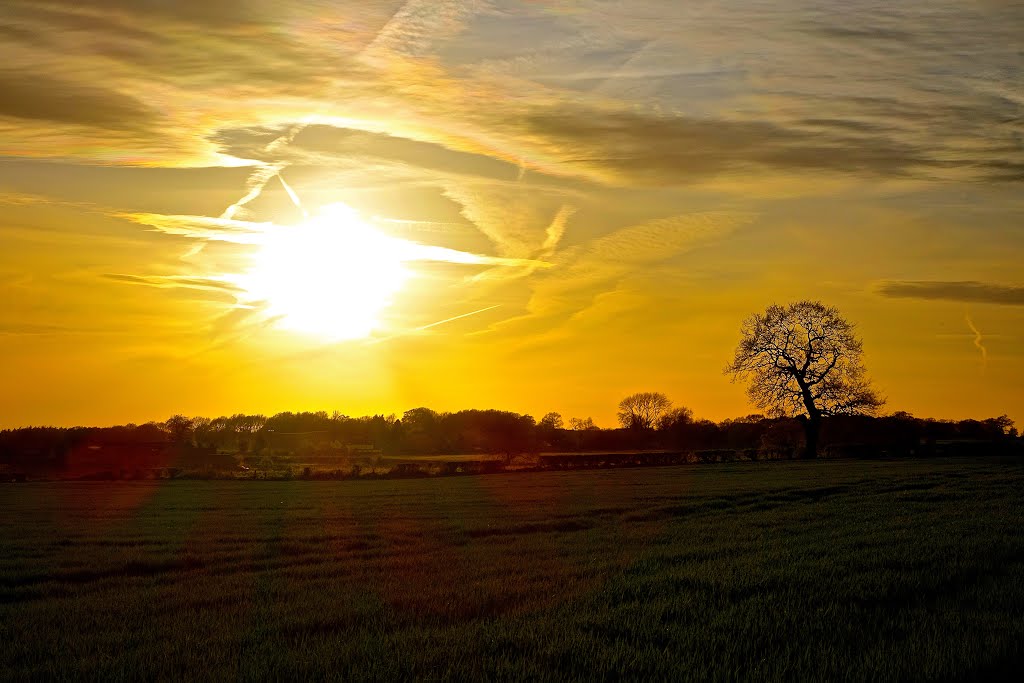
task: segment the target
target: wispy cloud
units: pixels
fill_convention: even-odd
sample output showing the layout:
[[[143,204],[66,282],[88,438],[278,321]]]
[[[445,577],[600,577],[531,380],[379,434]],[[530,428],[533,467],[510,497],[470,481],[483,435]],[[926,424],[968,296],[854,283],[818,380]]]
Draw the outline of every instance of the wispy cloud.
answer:
[[[0,322],[0,335],[13,336],[26,336],[49,335],[71,334],[78,333],[79,330],[63,325],[22,322]]]
[[[269,223],[257,223],[227,218],[217,218],[205,216],[153,214],[151,213],[126,213],[117,216],[149,227],[166,234],[187,237],[200,240],[228,242],[245,245],[256,245],[260,243],[260,236],[274,227]]]
[[[162,276],[152,275],[143,276],[139,275],[110,273],[103,276],[108,279],[120,282],[160,288],[182,288],[225,293],[235,295],[243,294],[244,290],[235,284],[219,279],[211,277],[201,277],[178,275],[166,275]]]
[[[503,255],[521,258],[528,258],[543,251],[544,245],[550,242],[554,233],[560,238],[570,214],[564,213],[565,195],[560,192],[543,192],[534,187],[511,184],[476,183],[453,181],[446,183],[444,195],[460,205],[462,215],[492,241]]]
[[[372,60],[398,53],[411,56],[431,54],[438,43],[449,39],[465,28],[465,20],[486,4],[481,0],[406,0],[377,34],[361,55],[366,59]]]
[[[154,112],[139,100],[130,95],[96,86],[53,78],[45,74],[30,74],[20,70],[0,69],[0,90],[5,94],[0,100],[0,116],[26,120],[92,126],[113,131],[133,130],[144,131],[155,122]]]
[[[81,3],[12,1],[6,7],[4,90],[17,93],[0,104],[0,148],[7,154],[73,157],[105,162],[176,165],[215,161],[225,132],[264,127],[284,132],[316,122],[370,129],[503,160],[514,166],[611,183],[664,185],[700,183],[717,174],[780,171],[903,177],[1019,180],[1024,177],[1019,58],[1012,46],[1024,27],[1024,13],[1013,3],[910,2],[883,14],[849,10],[814,12],[788,2],[745,2],[741,13],[730,3],[666,7],[662,2],[582,3],[567,13],[546,2],[511,8],[475,0],[411,0],[398,6],[376,3],[298,4],[259,2],[175,3],[175,9],[128,2]],[[948,50],[950,34],[962,49]]]
[[[573,214],[576,212],[576,208],[567,204],[563,204],[559,209],[546,229],[544,242],[541,246],[541,252],[546,255],[552,254],[558,246],[566,230],[567,223]]]
[[[119,214],[123,218],[152,227],[165,234],[183,236],[199,240],[226,242],[242,245],[265,245],[268,236],[285,235],[294,228],[266,222],[258,223],[225,218],[216,218],[204,216],[170,215],[139,213],[135,214]],[[467,265],[482,265],[541,268],[551,266],[547,262],[530,258],[505,257],[471,253],[439,246],[422,244],[405,239],[388,237],[396,254],[401,258],[412,261],[433,261]]]
[[[896,298],[911,298],[927,300],[940,300],[973,303],[983,303],[1016,306],[1024,305],[1024,286],[1009,285],[974,281],[886,281],[877,285],[877,291],[884,296]]]
[[[588,244],[563,250],[554,261],[554,267],[548,272],[536,277],[532,283],[526,314],[496,325],[491,329],[507,329],[524,324],[536,325],[541,322],[557,327],[573,316],[580,318],[593,306],[607,307],[610,300],[607,295],[617,291],[616,300],[621,302],[624,298],[636,303],[645,299],[632,296],[623,286],[624,282],[661,264],[667,263],[690,250],[726,236],[753,219],[754,215],[738,212],[709,212],[673,216],[619,229]]]

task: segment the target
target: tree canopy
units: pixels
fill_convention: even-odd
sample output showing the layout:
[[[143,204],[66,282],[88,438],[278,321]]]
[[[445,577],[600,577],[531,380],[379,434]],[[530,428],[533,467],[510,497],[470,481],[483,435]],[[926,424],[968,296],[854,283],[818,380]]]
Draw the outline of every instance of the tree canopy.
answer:
[[[626,428],[649,430],[654,428],[662,416],[671,409],[672,403],[665,394],[658,392],[639,392],[626,397],[618,405],[618,419],[621,425]]]
[[[817,426],[822,417],[845,414],[874,414],[885,402],[871,386],[862,360],[863,346],[855,334],[855,326],[843,318],[837,309],[816,301],[804,300],[784,306],[772,305],[763,313],[753,315],[744,321],[733,361],[724,370],[736,380],[747,380],[747,394],[754,404],[775,416],[802,415],[808,417],[807,454],[813,456],[816,449]]]

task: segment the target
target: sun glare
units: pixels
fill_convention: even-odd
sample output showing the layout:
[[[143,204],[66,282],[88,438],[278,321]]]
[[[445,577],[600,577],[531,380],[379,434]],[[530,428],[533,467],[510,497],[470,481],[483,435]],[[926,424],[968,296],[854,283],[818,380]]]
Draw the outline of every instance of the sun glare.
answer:
[[[368,337],[378,325],[380,314],[392,301],[411,274],[405,266],[402,240],[385,235],[363,221],[354,210],[343,204],[333,204],[322,208],[317,216],[295,226],[276,226],[261,236],[259,250],[254,254],[252,268],[237,277],[237,284],[244,288],[252,299],[265,302],[268,314],[279,327],[336,341]]]

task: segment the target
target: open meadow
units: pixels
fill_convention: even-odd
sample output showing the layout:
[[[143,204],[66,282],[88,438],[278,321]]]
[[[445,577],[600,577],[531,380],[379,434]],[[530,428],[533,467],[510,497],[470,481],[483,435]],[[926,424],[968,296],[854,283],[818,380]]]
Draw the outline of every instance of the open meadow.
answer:
[[[643,679],[914,680],[1006,678],[1024,665],[1024,462],[981,459],[962,460],[785,462],[531,473],[384,481],[210,481],[31,483],[0,487],[0,679],[54,678],[99,680],[320,678]]]

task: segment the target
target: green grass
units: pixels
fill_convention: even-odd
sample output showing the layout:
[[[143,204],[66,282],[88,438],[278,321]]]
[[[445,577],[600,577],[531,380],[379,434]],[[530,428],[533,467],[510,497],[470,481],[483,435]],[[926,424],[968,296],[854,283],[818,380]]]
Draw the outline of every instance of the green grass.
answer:
[[[56,678],[100,680],[265,678],[678,679],[948,680],[1005,678],[1024,666],[1024,467],[1014,462],[974,461],[764,463],[384,481],[280,482],[38,483],[0,487],[0,679]]]

